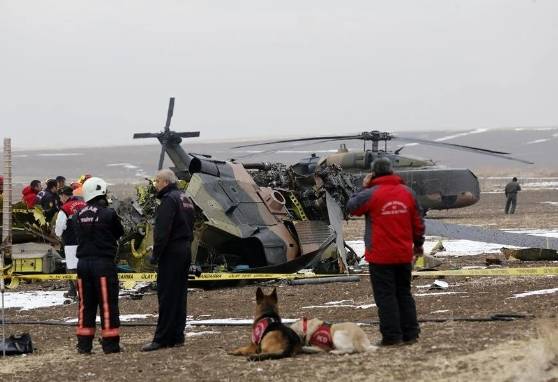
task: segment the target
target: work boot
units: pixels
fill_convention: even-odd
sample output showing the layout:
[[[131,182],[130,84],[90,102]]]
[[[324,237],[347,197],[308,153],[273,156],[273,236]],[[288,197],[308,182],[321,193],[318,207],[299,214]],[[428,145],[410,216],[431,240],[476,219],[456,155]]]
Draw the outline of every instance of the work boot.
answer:
[[[168,346],[156,342],[152,342],[143,346],[141,350],[145,352],[154,351],[162,349],[168,347]]]
[[[116,337],[109,337],[101,339],[101,345],[104,353],[107,354],[116,353],[120,352],[119,338],[118,336]]]
[[[375,343],[375,346],[381,347],[396,346],[401,346],[404,342],[401,340],[387,340],[383,339]]]
[[[79,354],[91,354],[93,340],[93,336],[78,336],[77,350]]]

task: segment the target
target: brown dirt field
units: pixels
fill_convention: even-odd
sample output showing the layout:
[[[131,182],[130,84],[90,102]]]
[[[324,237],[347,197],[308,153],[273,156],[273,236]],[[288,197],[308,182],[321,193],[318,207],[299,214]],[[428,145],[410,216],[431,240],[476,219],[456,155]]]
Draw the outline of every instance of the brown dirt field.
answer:
[[[427,290],[432,279],[418,278],[413,281],[419,319],[473,317],[487,317],[496,313],[520,313],[533,317],[515,321],[465,322],[459,321],[423,322],[420,342],[411,346],[379,349],[372,353],[337,356],[328,354],[302,355],[287,359],[254,363],[239,357],[229,356],[226,352],[249,341],[250,327],[203,327],[187,328],[187,332],[213,331],[217,332],[188,337],[185,347],[149,353],[139,352],[141,345],[150,340],[153,332],[153,327],[124,327],[122,336],[123,352],[115,355],[104,355],[96,343],[92,356],[80,356],[75,351],[75,337],[73,327],[7,325],[8,333],[30,331],[37,349],[33,355],[0,359],[0,377],[2,381],[53,380],[103,381],[108,380],[142,380],[261,381],[276,380],[405,381],[466,381],[558,381],[558,322],[554,317],[557,313],[558,293],[515,298],[513,294],[558,287],[557,276],[541,277],[521,277],[445,278],[450,285],[448,291]],[[277,283],[282,317],[297,318],[304,315],[334,321],[377,320],[377,308],[333,307],[304,308],[332,301],[353,300],[352,306],[373,303],[369,280],[364,275],[360,282],[296,286]],[[513,216],[502,215],[503,196],[495,194],[484,194],[480,203],[467,209],[431,212],[429,216],[463,224],[481,224],[493,227],[553,229],[558,227],[558,207],[540,203],[558,200],[558,191],[526,191],[520,195],[518,213]],[[252,318],[256,285],[243,287],[206,291],[194,290],[189,293],[188,314],[196,318]],[[28,311],[8,309],[7,318],[14,320],[50,320],[76,316],[77,306],[72,304]],[[120,299],[121,314],[157,313],[156,298],[151,292],[141,300]],[[467,258],[450,258],[452,265],[482,265],[491,253]],[[360,238],[362,233],[361,221],[351,221],[346,227],[349,238]],[[373,342],[380,339],[377,324],[362,327]],[[58,283],[48,283],[41,287],[65,287]],[[531,266],[540,264],[515,264],[513,266]],[[25,289],[38,287],[34,284],[21,287]]]

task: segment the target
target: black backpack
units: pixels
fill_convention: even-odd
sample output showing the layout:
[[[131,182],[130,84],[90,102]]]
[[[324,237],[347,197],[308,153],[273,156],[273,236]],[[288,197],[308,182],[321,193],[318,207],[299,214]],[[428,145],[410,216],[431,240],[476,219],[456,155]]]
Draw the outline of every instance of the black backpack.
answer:
[[[0,356],[2,356],[4,349],[6,355],[18,355],[25,354],[33,352],[33,347],[31,337],[28,333],[23,333],[21,334],[12,335],[6,339],[3,344],[0,338]]]

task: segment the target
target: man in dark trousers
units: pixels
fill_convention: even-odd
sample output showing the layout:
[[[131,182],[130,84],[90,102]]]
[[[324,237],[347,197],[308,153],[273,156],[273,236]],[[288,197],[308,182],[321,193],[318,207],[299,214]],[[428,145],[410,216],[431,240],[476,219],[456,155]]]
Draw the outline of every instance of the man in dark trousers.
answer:
[[[118,303],[119,285],[115,261],[117,250],[117,241],[123,234],[123,229],[120,219],[114,210],[108,207],[106,182],[99,178],[94,177],[87,180],[83,186],[83,197],[87,205],[74,215],[73,220],[78,243],[77,254],[78,261],[77,268],[77,282],[79,298],[78,325],[76,332],[78,340],[77,348],[79,353],[89,354],[92,349],[92,344],[95,334],[97,306],[100,308],[102,347],[105,354],[120,352],[119,341],[120,337],[119,330],[120,324]]]
[[[412,190],[406,186],[401,178],[393,173],[391,162],[386,158],[377,158],[372,165],[372,173],[366,176],[363,182],[363,190],[353,195],[347,204],[347,208],[352,215],[358,216],[365,215],[365,258],[369,263],[374,299],[378,309],[382,339],[378,345],[385,346],[414,343],[418,338],[420,331],[417,319],[415,302],[411,293],[411,276],[413,255],[423,254],[424,226],[421,209]]]
[[[153,254],[151,260],[152,264],[158,264],[157,277],[157,289],[159,308],[158,320],[153,341],[142,348],[143,351],[152,351],[168,347],[180,346],[184,344],[184,332],[186,321],[187,287],[188,273],[191,261],[191,241],[193,236],[194,208],[191,201],[184,192],[178,189],[176,176],[171,170],[165,169],[158,172],[155,181],[155,186],[158,192],[157,196],[161,201],[156,213],[154,232],[154,241]]]
[[[44,195],[41,197],[40,202],[42,208],[46,219],[46,221],[50,223],[56,213],[59,211],[61,204],[58,194],[57,181],[54,179],[49,179],[46,184],[46,187],[44,191]]]
[[[515,212],[517,200],[517,193],[522,190],[516,177],[513,177],[512,181],[507,184],[505,188],[506,203],[505,208],[505,214],[514,214]]]

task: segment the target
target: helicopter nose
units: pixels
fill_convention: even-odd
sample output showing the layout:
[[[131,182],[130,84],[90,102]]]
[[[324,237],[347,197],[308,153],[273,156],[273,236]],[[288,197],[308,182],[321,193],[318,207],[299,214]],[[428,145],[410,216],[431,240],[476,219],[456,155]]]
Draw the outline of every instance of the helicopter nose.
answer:
[[[468,192],[463,192],[459,194],[455,203],[457,207],[463,207],[472,205],[478,202],[480,198],[472,193],[467,191]]]

